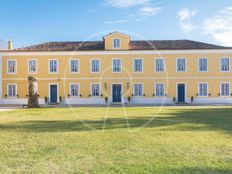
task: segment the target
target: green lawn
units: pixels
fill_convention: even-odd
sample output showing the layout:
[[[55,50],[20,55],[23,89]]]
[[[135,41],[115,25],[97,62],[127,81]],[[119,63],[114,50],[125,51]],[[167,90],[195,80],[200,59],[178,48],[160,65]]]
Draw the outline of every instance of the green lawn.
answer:
[[[87,108],[82,108],[36,109],[32,110],[28,109],[3,112],[0,113],[0,174],[11,173],[55,173],[59,174],[68,173],[103,173],[107,174],[114,173],[142,174],[149,173],[153,174],[188,173],[201,174],[232,173],[232,107],[188,107],[154,108],[150,107],[128,108]]]

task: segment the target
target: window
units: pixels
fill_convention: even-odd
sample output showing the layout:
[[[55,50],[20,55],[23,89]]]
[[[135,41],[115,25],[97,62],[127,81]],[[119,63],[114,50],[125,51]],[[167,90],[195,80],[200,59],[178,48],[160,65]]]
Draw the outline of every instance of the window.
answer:
[[[230,59],[228,58],[221,58],[221,70],[222,72],[226,72],[230,71]]]
[[[17,64],[16,60],[8,60],[7,62],[8,66],[7,64],[8,72],[10,74],[18,73],[17,72]]]
[[[228,83],[221,83],[221,96],[230,96],[230,84]]]
[[[57,73],[58,71],[58,60],[49,60],[49,69],[50,73]]]
[[[134,72],[142,72],[143,70],[143,60],[141,59],[134,59]]]
[[[156,68],[156,72],[164,72],[164,59],[156,59],[156,66],[155,64]]]
[[[143,96],[143,84],[134,84],[134,96]]]
[[[116,48],[120,48],[120,39],[114,39],[113,42],[113,47]]]
[[[73,73],[78,73],[79,71],[79,60],[75,59],[76,60],[73,59],[71,60],[70,61],[70,72]]]
[[[74,97],[78,97],[79,95],[79,84],[71,84],[70,87],[70,96]]]
[[[208,70],[208,59],[206,58],[200,58],[199,61],[199,72],[207,72]]]
[[[91,71],[92,73],[96,73],[100,72],[100,60],[98,59],[95,59],[91,60]]]
[[[199,96],[204,97],[208,96],[208,83],[200,83],[199,86]]]
[[[91,94],[92,93],[91,95],[95,97],[99,97],[100,95],[100,84],[92,84],[91,90],[92,90]]]
[[[121,72],[121,60],[119,59],[113,59],[113,72]]]
[[[164,95],[165,87],[163,83],[157,83],[156,86],[156,96],[164,96],[165,94]]]
[[[181,59],[177,59],[177,72],[185,72],[186,70],[186,60],[182,58]]]
[[[37,73],[37,60],[28,60],[28,73]]]
[[[8,84],[7,91],[8,91],[7,94],[8,97],[16,97],[17,95],[17,91],[16,84]]]

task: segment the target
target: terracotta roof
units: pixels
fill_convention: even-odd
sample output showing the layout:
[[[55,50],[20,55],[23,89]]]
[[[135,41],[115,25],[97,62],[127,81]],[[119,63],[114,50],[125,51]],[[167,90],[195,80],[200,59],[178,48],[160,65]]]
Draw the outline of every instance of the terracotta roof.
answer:
[[[195,41],[187,40],[157,40],[145,41],[139,40],[141,41],[130,41],[129,48],[129,50],[193,50],[214,49],[232,49],[232,47],[226,47],[210,44]],[[41,44],[10,50],[11,52],[18,51],[93,51],[104,50],[104,42],[102,41],[87,41],[83,42],[49,42]]]

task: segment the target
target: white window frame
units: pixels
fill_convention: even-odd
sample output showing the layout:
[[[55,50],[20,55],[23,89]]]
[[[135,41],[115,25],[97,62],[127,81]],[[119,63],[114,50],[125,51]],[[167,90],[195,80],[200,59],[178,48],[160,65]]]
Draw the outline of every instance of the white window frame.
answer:
[[[121,47],[121,39],[119,38],[113,38],[112,43],[113,48],[116,49],[120,49]],[[115,40],[119,40],[119,47],[115,47],[114,42]]]
[[[51,74],[58,74],[59,72],[59,60],[57,59],[49,59],[48,62],[48,73]],[[49,71],[51,70],[50,67],[50,61],[54,61],[53,60],[57,61],[57,70],[58,71],[54,72]]]
[[[165,58],[155,58],[154,61],[154,71],[157,73],[164,73],[166,69],[165,66],[166,66],[165,62]],[[163,67],[164,65],[163,69],[164,67],[163,71],[157,71],[157,60],[163,60]]]
[[[96,73],[97,74],[101,72],[101,59],[99,58],[93,58],[91,59],[90,60],[90,72],[92,73]],[[92,67],[92,63],[94,62],[91,62],[95,60],[98,60],[99,62],[99,72],[93,72],[92,69],[93,71]]]
[[[227,97],[225,98],[230,97],[231,97],[231,87],[230,82],[221,82],[220,85],[220,97]],[[229,95],[222,95],[222,84],[229,84]]]
[[[81,95],[80,90],[80,83],[70,83],[69,86],[69,94],[71,98],[80,98],[80,93]],[[72,96],[71,86],[73,85],[78,85],[78,96]]]
[[[221,57],[220,60],[220,72],[230,72],[231,66],[230,68],[231,61],[229,57]],[[227,71],[222,70],[222,59],[229,59],[229,70]]]
[[[7,59],[7,74],[17,74],[17,59]],[[15,61],[15,72],[9,72],[9,61]]]
[[[101,84],[99,83],[91,83],[91,86],[90,91],[91,97],[96,98],[102,97],[101,96]],[[99,85],[99,96],[93,96],[92,90],[93,88],[92,89],[93,85]]]
[[[198,72],[202,72],[205,73],[203,72],[208,72],[209,68],[209,62],[207,57],[202,57],[198,58]],[[206,59],[207,61],[207,70],[205,71],[201,71],[200,68],[200,60],[202,59]]]
[[[38,74],[38,60],[36,59],[28,59],[28,74]],[[36,71],[34,72],[30,72],[30,61],[35,61],[36,63]]]
[[[133,83],[133,97],[138,97],[139,98],[144,96],[144,85],[141,81],[140,84],[138,81],[137,83]],[[135,85],[142,85],[142,95],[140,96],[135,96]]]
[[[15,83],[8,83],[7,86],[7,98],[17,98],[18,93],[17,92],[17,84]],[[15,92],[16,96],[9,96],[9,86],[11,85],[15,85]]]
[[[165,97],[166,93],[166,89],[165,84],[164,82],[157,82],[156,84],[155,82],[154,89],[155,89],[154,93],[156,97]],[[165,94],[163,96],[157,95],[157,85],[160,84],[164,86],[163,93]]]
[[[208,82],[199,82],[198,85],[198,97],[205,98],[209,96],[209,86]],[[200,92],[200,85],[202,84],[207,84],[207,93],[205,97],[205,95],[201,95]]]
[[[76,58],[73,58],[69,59],[69,73],[72,74],[79,74],[80,72],[80,59]],[[78,61],[78,68],[77,66],[78,70],[77,72],[73,72],[72,70],[71,63],[73,61]]]
[[[57,102],[59,102],[59,95],[60,97],[59,92],[59,84],[57,83],[49,83],[48,86],[49,96],[48,101],[51,102],[51,87],[52,85],[56,85],[57,87]]]
[[[136,73],[143,73],[144,68],[144,64],[143,60],[144,62],[143,58],[134,58],[133,61],[133,72]],[[142,66],[142,70],[140,71],[136,71],[135,68],[135,60],[141,60],[142,61],[142,65],[140,66]]]
[[[121,58],[113,58],[112,61],[112,73],[117,73],[122,73],[122,69],[123,65],[122,60]],[[114,63],[113,65],[114,60],[120,60],[121,65],[120,70],[121,71],[117,71],[115,72],[114,69]]]
[[[187,72],[187,58],[177,58],[176,61],[176,72],[181,73]],[[178,68],[178,60],[185,60],[185,70],[183,71],[179,71]]]

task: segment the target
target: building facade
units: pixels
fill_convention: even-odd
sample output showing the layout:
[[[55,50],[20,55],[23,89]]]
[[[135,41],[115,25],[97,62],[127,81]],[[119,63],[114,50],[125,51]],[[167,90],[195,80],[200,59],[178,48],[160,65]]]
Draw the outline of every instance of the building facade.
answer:
[[[123,34],[118,32],[114,32],[104,37],[102,41],[76,42],[51,42],[24,48],[4,50],[0,51],[0,104],[27,104],[28,89],[27,76],[33,76],[37,78],[38,85],[39,104],[50,103],[77,104],[95,104],[99,105],[115,103],[148,104],[172,104],[177,102],[184,103],[211,103],[232,104],[232,92],[231,88],[232,78],[231,60],[232,54],[232,48],[225,47],[187,40],[165,41],[132,41],[129,36]]]

